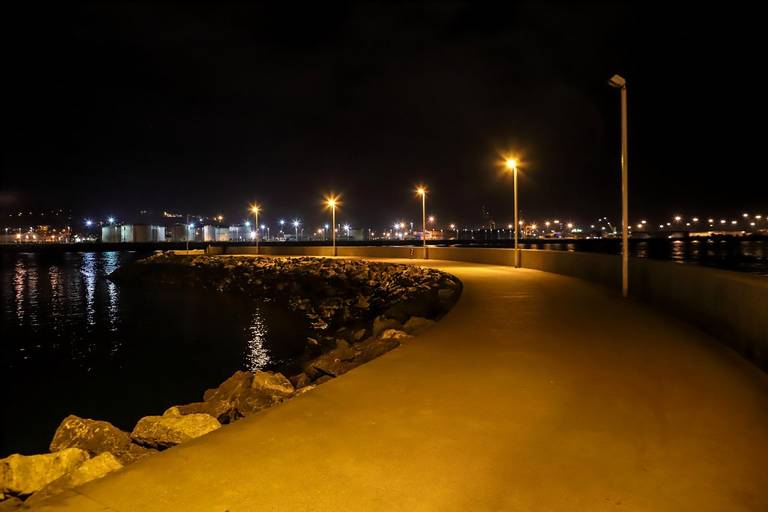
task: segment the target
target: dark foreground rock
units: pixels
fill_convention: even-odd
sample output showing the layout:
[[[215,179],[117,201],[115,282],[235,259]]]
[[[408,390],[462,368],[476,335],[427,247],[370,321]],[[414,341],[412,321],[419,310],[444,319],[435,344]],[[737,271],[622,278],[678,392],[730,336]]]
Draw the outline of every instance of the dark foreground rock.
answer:
[[[71,414],[63,420],[57,429],[50,445],[50,452],[56,452],[68,448],[79,448],[88,452],[91,457],[104,453],[111,453],[124,465],[130,464],[154,452],[133,443],[129,434],[120,430],[109,422],[82,418]]]
[[[105,452],[84,462],[69,473],[51,482],[40,490],[30,496],[24,503],[28,505],[31,505],[64,491],[86,483],[104,476],[123,467],[119,460],[109,452]]]
[[[78,448],[68,448],[54,453],[28,456],[16,454],[0,460],[0,493],[20,496],[29,495],[40,490],[51,482],[69,473],[89,458],[89,453]]]
[[[221,424],[213,417],[207,414],[176,415],[171,413],[164,416],[148,416],[141,418],[132,431],[131,438],[138,444],[152,448],[162,449],[171,447],[201,436],[220,428]]]

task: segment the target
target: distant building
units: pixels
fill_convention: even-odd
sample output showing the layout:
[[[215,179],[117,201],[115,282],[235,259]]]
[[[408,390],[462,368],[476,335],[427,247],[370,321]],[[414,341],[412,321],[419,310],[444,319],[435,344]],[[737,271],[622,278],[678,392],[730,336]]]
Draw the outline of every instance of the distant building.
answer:
[[[243,225],[234,225],[229,227],[229,241],[234,241],[239,242],[248,241],[252,240],[251,235],[251,228]]]
[[[107,225],[102,227],[101,241],[105,243],[115,243],[121,241],[121,233],[120,226],[112,225]]]
[[[210,225],[205,225],[207,226],[203,226],[202,235],[203,235],[202,242],[226,241],[230,241],[230,229],[227,227],[218,227]]]
[[[163,226],[140,224],[135,224],[131,225],[125,225],[121,226],[121,242],[133,242],[137,243],[146,242],[154,242],[165,241],[165,227]]]
[[[173,242],[179,242],[196,241],[195,231],[196,232],[195,228],[185,224],[176,224],[167,229],[166,232],[168,241]]]

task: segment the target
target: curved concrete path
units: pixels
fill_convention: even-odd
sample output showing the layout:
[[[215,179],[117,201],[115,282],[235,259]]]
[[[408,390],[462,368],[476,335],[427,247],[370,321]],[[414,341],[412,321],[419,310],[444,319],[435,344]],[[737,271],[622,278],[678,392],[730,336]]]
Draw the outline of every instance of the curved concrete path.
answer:
[[[718,511],[768,511],[768,379],[758,369],[698,331],[610,292],[571,278],[534,271],[448,262],[428,263],[460,276],[465,286],[461,301],[437,326],[402,347],[307,394],[47,502],[40,510],[115,511],[410,511]]]

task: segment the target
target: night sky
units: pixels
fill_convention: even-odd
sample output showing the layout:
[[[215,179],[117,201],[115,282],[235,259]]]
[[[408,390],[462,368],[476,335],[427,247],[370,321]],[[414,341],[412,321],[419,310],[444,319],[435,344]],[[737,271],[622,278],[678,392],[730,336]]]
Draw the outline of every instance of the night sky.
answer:
[[[689,8],[600,6],[572,8],[509,3],[280,3],[268,5],[157,6],[136,4],[77,6],[47,10],[41,4],[4,14],[3,117],[5,127],[0,210],[28,207],[70,207],[81,215],[128,217],[139,208],[223,214],[233,221],[245,216],[248,203],[259,200],[267,221],[298,216],[308,224],[322,222],[321,196],[331,190],[343,194],[342,220],[358,226],[382,226],[398,219],[417,219],[421,212],[412,188],[421,181],[430,187],[429,209],[441,222],[481,223],[484,204],[498,222],[510,222],[512,182],[498,171],[499,155],[515,150],[526,162],[521,180],[521,205],[525,217],[556,216],[585,221],[619,212],[619,93],[605,83],[614,72],[627,77],[630,121],[630,204],[633,220],[663,218],[675,213],[734,216],[744,211],[768,214],[768,183],[763,162],[764,128],[755,124],[766,117],[761,75],[762,16],[744,7]]]

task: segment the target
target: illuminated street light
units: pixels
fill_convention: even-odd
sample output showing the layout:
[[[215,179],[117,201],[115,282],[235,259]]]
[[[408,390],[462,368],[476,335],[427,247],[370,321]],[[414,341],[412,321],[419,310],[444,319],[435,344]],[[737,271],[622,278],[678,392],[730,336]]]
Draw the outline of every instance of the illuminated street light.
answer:
[[[336,230],[335,215],[337,206],[340,202],[338,197],[331,194],[325,198],[326,206],[330,208],[332,212],[332,228],[331,232],[332,236],[333,256],[337,256],[336,239]]]
[[[621,177],[622,189],[622,293],[624,297],[628,297],[629,275],[629,246],[628,221],[629,217],[628,206],[628,146],[627,123],[627,87],[626,80],[617,74],[609,79],[609,86],[620,89],[621,117],[621,156],[622,178]]]
[[[258,255],[260,251],[259,244],[260,232],[258,232],[259,220],[258,218],[261,211],[261,207],[256,202],[250,206],[250,211],[254,214],[255,218],[254,224],[257,230],[257,234],[255,238],[256,242],[256,254]]]
[[[428,259],[428,250],[426,244],[426,200],[427,190],[425,186],[420,186],[416,188],[416,193],[421,196],[422,202],[422,244],[424,252],[424,259]]]
[[[507,169],[513,173],[514,215],[514,265],[516,268],[520,268],[520,253],[518,241],[519,237],[519,224],[518,217],[519,213],[518,202],[518,163],[516,158],[508,158],[505,163]]]
[[[298,229],[300,225],[300,221],[298,219],[294,219],[292,222],[292,224],[295,229],[295,239],[298,243]]]
[[[115,220],[114,217],[110,217],[109,216],[108,221],[110,224],[114,224]]]
[[[85,220],[85,224],[87,227],[91,227],[93,223],[93,221],[89,219],[87,219]]]

